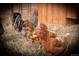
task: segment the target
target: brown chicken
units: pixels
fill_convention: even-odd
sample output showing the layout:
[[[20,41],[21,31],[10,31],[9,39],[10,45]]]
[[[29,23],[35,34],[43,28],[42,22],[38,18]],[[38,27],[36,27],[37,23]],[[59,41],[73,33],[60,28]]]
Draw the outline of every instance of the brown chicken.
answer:
[[[30,39],[32,35],[34,29],[32,24],[29,20],[25,20],[23,24],[23,26],[25,29],[26,35],[25,36],[29,38],[27,39]]]
[[[36,27],[35,33],[40,41],[41,41],[45,40],[46,42],[47,38],[47,26],[46,25],[41,23],[37,28]]]
[[[61,55],[59,54],[63,53],[64,50],[67,44],[68,40],[69,39],[65,36],[61,37],[62,38],[57,37],[55,33],[51,33],[51,34],[50,36],[50,32],[46,43],[43,43],[47,46],[44,46],[44,49],[47,55]],[[52,36],[51,37],[51,35],[52,35]]]
[[[50,55],[57,55],[63,50],[62,43],[62,42],[56,39],[57,36],[55,32],[50,32],[47,30],[47,26],[46,25],[41,23],[37,28],[35,31],[35,35],[37,35],[34,37],[37,37],[42,46],[42,49],[45,54]]]
[[[42,46],[42,48],[43,52],[47,55],[57,55],[61,54],[64,50],[64,49],[66,46],[68,40],[67,36],[68,38],[68,35],[64,35],[63,37],[58,37],[56,33],[54,31],[52,32],[48,31],[47,26],[46,25],[41,23],[34,31],[34,35],[33,33],[34,36],[32,36],[36,38],[34,39],[38,39],[38,40]]]

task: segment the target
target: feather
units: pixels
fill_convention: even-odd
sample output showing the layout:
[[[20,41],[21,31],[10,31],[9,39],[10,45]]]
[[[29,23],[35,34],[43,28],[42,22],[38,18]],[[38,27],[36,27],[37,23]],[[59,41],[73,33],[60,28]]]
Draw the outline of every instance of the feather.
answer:
[[[32,23],[35,28],[38,24],[38,11],[34,9],[31,11],[30,21],[32,22]]]

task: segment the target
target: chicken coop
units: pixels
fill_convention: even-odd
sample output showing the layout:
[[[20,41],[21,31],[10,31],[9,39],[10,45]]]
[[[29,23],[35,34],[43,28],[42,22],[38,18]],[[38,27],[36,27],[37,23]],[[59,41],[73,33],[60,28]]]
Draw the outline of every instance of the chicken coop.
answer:
[[[78,37],[79,33],[78,34],[79,30],[79,25],[78,27],[79,21],[79,10],[78,12],[79,8],[79,4],[66,4],[62,3],[64,4],[59,3],[61,4],[51,3],[26,3],[20,4],[21,3],[17,4],[0,4],[0,32],[1,40],[0,38],[1,44],[0,43],[1,48],[1,51],[5,51],[4,50],[6,51],[0,54],[3,55],[67,55],[65,54],[69,55],[73,55],[75,54],[71,51],[74,51],[74,47],[72,46],[75,46],[77,44],[79,45],[77,42],[79,42],[79,35]],[[79,49],[78,46],[76,52]],[[31,35],[30,33],[31,31]],[[3,43],[3,47],[2,45]],[[43,32],[45,33],[42,33]],[[53,38],[50,38],[51,37]],[[54,43],[55,42],[57,43]]]

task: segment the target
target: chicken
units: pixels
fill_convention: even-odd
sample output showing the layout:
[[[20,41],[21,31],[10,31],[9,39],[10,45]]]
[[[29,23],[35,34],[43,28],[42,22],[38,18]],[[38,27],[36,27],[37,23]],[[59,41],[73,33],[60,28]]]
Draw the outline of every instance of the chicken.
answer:
[[[61,45],[60,47],[56,46],[56,45],[60,43],[60,42],[53,38],[51,39],[45,43],[44,50],[47,55],[57,55],[63,51],[63,47]]]
[[[50,55],[55,54],[56,51],[57,53],[57,49],[61,50],[62,48],[61,49],[57,48],[57,46],[56,45],[62,42],[59,42],[56,38],[56,34],[57,33],[48,31],[47,26],[46,25],[41,23],[36,29],[34,35],[38,40],[42,46],[42,49],[45,54]]]
[[[26,37],[28,37],[28,39],[30,39],[32,35],[34,29],[32,24],[29,20],[25,20],[23,24],[24,29],[25,27]]]
[[[62,52],[63,54],[63,52],[65,49],[68,43],[69,37],[68,39],[69,35],[68,33],[66,34],[62,37],[63,36],[60,37],[59,38],[55,32],[50,32],[49,30],[47,37],[47,41],[45,41],[43,42],[43,46],[44,52],[48,55],[60,55]]]
[[[20,32],[21,32],[23,25],[23,21],[20,13],[16,12],[13,14],[13,21],[12,19],[13,25],[15,29],[16,30]]]
[[[50,55],[55,54],[56,50],[56,46],[58,43],[58,41],[56,39],[56,33],[50,32],[48,32],[47,41],[43,43],[45,44],[43,46],[44,52],[48,55]]]
[[[32,23],[28,20],[25,20],[23,24],[23,27],[25,27],[27,32],[28,28],[31,30],[29,31],[33,31],[33,27]]]
[[[40,23],[38,27],[34,30],[32,35],[34,40],[38,40],[40,43],[42,47],[43,52],[48,55],[57,55],[61,54],[64,50],[67,44],[68,40],[68,38],[67,38],[69,34],[67,34],[63,36],[59,37],[60,36],[57,36],[56,32],[52,31],[48,31],[48,29],[46,25],[41,23]]]
[[[36,29],[36,34],[38,38],[38,39],[44,41],[42,40],[47,40],[47,34],[48,30],[47,32],[47,26],[46,25],[41,23]]]
[[[31,11],[30,20],[28,20],[32,23],[33,27],[37,27],[38,23],[38,11],[35,9],[34,9]]]

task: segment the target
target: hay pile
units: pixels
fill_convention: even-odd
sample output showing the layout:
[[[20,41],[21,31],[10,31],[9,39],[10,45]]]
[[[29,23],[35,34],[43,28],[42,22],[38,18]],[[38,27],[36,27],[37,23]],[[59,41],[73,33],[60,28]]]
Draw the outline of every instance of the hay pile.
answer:
[[[42,50],[40,43],[38,41],[32,42],[32,40],[30,39],[26,39],[26,37],[24,37],[21,33],[17,32],[14,32],[10,33],[4,33],[3,35],[3,39],[0,40],[4,43],[5,51],[6,49],[7,53],[9,53],[9,55],[45,55]],[[61,25],[49,24],[51,25],[47,25],[49,31],[55,31],[57,34],[57,36],[62,36],[66,34],[66,33],[70,33],[70,39],[72,40],[70,46],[72,45],[73,46],[75,44],[79,37],[79,25],[74,25],[65,27]]]

